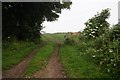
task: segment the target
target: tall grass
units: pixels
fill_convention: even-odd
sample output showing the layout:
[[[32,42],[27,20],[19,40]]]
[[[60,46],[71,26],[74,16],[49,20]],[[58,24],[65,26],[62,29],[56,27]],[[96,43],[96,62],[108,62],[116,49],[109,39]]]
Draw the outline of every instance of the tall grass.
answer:
[[[82,55],[85,53],[81,52],[78,52],[77,48],[73,46],[67,45],[63,45],[61,48],[60,52],[61,62],[63,63],[64,67],[66,73],[68,78],[101,78],[108,77],[110,76],[104,73],[101,73],[100,69],[99,71],[99,66],[98,66],[88,59],[89,56],[87,55]]]
[[[25,41],[21,41],[13,40],[15,41],[7,42],[9,41],[4,41],[2,47],[2,69],[3,71],[7,70],[11,68],[15,65],[17,64],[27,56],[36,46],[37,45],[32,42]]]

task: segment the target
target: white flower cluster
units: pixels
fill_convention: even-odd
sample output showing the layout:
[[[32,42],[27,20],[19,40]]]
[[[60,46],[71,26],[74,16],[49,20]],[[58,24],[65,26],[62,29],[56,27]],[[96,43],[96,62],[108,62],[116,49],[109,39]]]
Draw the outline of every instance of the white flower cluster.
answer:
[[[97,29],[92,29],[95,31],[97,31]]]
[[[109,52],[112,53],[114,51],[111,49],[109,49]]]
[[[95,28],[97,29],[89,29],[89,30],[91,33],[89,35],[94,38],[95,38],[94,34],[96,33],[98,27]],[[88,31],[87,30],[87,32],[88,32]]]
[[[92,34],[91,35],[92,31],[89,35],[94,38],[96,37]]]
[[[94,58],[97,56],[93,55],[93,59]]]
[[[110,69],[108,69],[108,72],[110,72]]]
[[[90,29],[90,31],[93,31],[93,29]]]
[[[100,26],[102,26],[101,23]]]
[[[96,28],[98,28],[97,25]]]
[[[110,60],[113,61],[113,59]]]
[[[114,65],[115,66],[116,66],[115,62]]]
[[[10,37],[11,36],[8,36],[8,40]]]
[[[96,32],[94,31],[90,33],[94,34]]]
[[[12,6],[11,7],[10,3],[8,7],[11,8]]]

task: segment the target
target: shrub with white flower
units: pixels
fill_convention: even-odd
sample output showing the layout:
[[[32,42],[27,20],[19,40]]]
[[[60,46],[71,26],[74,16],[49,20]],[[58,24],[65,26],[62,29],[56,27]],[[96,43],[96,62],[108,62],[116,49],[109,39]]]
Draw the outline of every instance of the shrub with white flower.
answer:
[[[100,66],[100,68],[103,72],[107,72],[109,74],[113,77],[119,77],[120,75],[120,66],[119,68],[120,62],[120,23],[119,23],[112,28],[110,30],[109,25],[109,24],[106,19],[108,18],[110,14],[108,9],[104,10],[100,13],[96,15],[90,19],[85,23],[86,26],[83,32],[84,35],[83,42],[87,42],[86,43],[81,45],[85,47],[81,47],[85,49],[83,50],[82,51],[86,54],[87,54],[91,56],[92,61],[96,64]]]
[[[102,11],[101,13],[99,13],[90,19],[85,24],[86,25],[86,28],[84,29],[84,33],[86,33],[86,36],[94,38],[97,37],[102,34],[105,33],[105,29],[104,28],[109,28],[109,23],[106,20],[109,17],[110,13],[109,13],[109,9],[106,9]],[[93,36],[90,35],[92,34]],[[93,36],[94,36],[94,37]]]
[[[97,56],[93,55],[93,59],[94,58]]]

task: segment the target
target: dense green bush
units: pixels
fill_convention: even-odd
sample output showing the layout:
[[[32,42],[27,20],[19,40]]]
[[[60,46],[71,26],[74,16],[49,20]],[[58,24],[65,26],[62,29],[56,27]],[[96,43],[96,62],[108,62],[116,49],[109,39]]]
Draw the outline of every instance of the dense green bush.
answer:
[[[74,39],[70,38],[66,38],[64,42],[65,44],[74,45],[75,42]]]
[[[120,40],[120,23],[119,23],[115,25],[114,25],[112,29],[111,28],[110,38],[112,42],[115,38],[115,40],[118,39]]]
[[[109,17],[109,14],[110,16],[109,9],[105,9],[104,11],[103,9],[101,13],[99,13],[90,19],[85,23],[86,27],[84,30],[84,35],[90,38],[95,38],[101,35],[106,32],[106,31],[109,27],[109,23],[105,20]]]
[[[83,53],[88,55],[90,56],[89,59],[91,60],[100,67],[100,71],[101,70],[106,73],[107,73],[112,77],[119,77],[120,75],[120,71],[119,67],[120,63],[120,24],[119,22],[116,26],[115,24],[112,29],[109,28],[109,24],[106,20],[109,16],[110,15],[109,10],[110,9],[106,9],[104,10],[100,13],[99,13],[92,18],[88,20],[89,21],[85,23],[86,27],[82,33],[80,37],[80,39],[79,50],[83,52]]]

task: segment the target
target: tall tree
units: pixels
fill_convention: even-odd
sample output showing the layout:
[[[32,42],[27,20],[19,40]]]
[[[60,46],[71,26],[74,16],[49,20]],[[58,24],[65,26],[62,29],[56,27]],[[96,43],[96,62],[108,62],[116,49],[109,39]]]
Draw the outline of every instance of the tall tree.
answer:
[[[62,9],[70,9],[70,4],[71,6],[72,2],[65,2],[62,4],[59,2],[13,2],[15,3],[11,2],[3,2],[2,6],[2,10],[3,14],[2,13],[3,29],[3,39],[5,39],[9,36],[15,36],[17,39],[22,40],[27,40],[25,39],[33,40],[33,41],[39,38],[40,36],[40,32],[43,27],[42,24],[45,20],[49,21],[53,21],[57,20],[57,17],[58,19]]]

